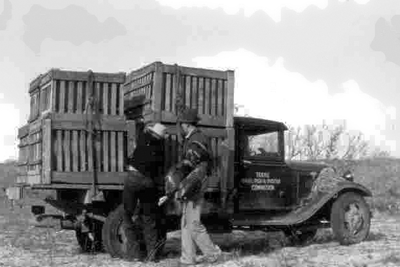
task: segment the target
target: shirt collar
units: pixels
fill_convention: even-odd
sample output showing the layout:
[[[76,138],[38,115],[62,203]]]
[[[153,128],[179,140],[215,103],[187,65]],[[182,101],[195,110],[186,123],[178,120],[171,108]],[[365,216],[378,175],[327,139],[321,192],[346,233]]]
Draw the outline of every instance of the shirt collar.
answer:
[[[187,140],[189,138],[196,129],[197,128],[191,128],[193,129],[189,131],[189,132],[185,137]]]

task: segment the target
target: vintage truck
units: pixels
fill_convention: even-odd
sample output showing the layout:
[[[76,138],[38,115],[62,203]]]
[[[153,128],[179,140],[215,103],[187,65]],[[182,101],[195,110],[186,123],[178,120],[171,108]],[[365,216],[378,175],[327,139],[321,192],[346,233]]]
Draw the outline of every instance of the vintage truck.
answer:
[[[165,141],[166,162],[164,168],[165,172],[180,159],[181,139],[176,123],[176,112],[180,105],[196,108],[201,119],[199,126],[209,137],[214,159],[214,170],[209,179],[202,219],[211,232],[228,232],[234,229],[273,231],[282,231],[294,242],[302,244],[311,241],[319,227],[332,227],[335,238],[343,245],[364,241],[369,234],[371,214],[364,197],[372,197],[371,191],[354,181],[351,172],[342,177],[329,165],[306,162],[286,162],[284,136],[287,127],[280,122],[257,118],[234,116],[234,72],[184,67],[155,62],[130,73],[111,73],[77,72],[53,69],[32,81],[30,85],[31,113],[28,123],[19,130],[20,146],[20,172],[18,183],[34,190],[56,190],[56,198],[45,198],[46,202],[62,211],[62,215],[46,214],[44,206],[32,206],[32,211],[39,221],[47,216],[59,219],[62,228],[74,230],[80,247],[85,251],[104,249],[113,256],[121,257],[125,240],[122,226],[122,211],[121,198],[124,179],[127,175],[126,159],[133,151],[137,134],[146,122],[162,122],[167,126],[168,135]],[[165,205],[165,224],[168,231],[179,230],[180,210],[174,201]]]

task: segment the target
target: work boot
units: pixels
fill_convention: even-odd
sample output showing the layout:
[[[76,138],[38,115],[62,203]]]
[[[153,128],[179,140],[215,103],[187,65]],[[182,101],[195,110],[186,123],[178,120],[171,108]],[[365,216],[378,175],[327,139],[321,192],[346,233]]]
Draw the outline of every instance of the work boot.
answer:
[[[233,257],[233,253],[223,252],[219,253],[219,254],[211,256],[200,256],[196,258],[196,263],[198,264],[203,263],[210,264],[214,264],[223,262],[231,260]]]

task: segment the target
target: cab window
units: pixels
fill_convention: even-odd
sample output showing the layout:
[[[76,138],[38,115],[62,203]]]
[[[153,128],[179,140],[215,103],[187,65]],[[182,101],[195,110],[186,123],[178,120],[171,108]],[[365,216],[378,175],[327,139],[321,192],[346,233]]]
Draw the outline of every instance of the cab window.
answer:
[[[279,156],[279,135],[277,130],[273,132],[254,134],[247,134],[245,139],[246,147],[245,151],[247,151],[246,156],[255,157],[274,157]]]

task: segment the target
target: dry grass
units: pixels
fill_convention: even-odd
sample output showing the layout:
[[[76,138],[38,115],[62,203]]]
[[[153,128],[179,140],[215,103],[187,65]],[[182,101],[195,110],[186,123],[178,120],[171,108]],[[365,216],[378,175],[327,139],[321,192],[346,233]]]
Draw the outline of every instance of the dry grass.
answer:
[[[371,209],[379,213],[383,213],[396,214],[400,212],[400,159],[384,158],[377,158],[373,159],[367,159],[359,161],[346,161],[348,162],[340,161],[332,162],[339,170],[340,172],[344,170],[349,169],[353,171],[355,177],[355,181],[362,184],[372,191],[373,195],[373,198],[368,199]]]
[[[338,162],[334,164],[344,169],[350,167],[355,174],[356,180],[372,190],[374,197],[368,201],[375,212],[375,217],[372,223],[371,233],[367,241],[353,246],[339,246],[332,236],[330,230],[323,230],[319,232],[315,240],[311,245],[302,247],[289,247],[281,233],[246,232],[236,231],[231,234],[212,235],[215,242],[226,251],[235,251],[235,258],[217,266],[243,266],[247,267],[264,266],[272,267],[307,266],[349,266],[362,267],[385,266],[400,266],[400,258],[398,254],[400,246],[400,218],[396,215],[400,210],[399,200],[400,196],[400,161],[391,159],[376,159],[357,162]],[[113,259],[105,253],[93,254],[86,254],[81,252],[78,246],[73,232],[60,230],[57,223],[51,221],[43,222],[39,228],[30,213],[30,208],[27,204],[21,210],[18,206],[11,212],[5,205],[0,193],[0,266],[12,267],[17,266],[118,266],[176,266],[180,251],[179,232],[170,233],[165,249],[166,258],[157,264],[133,264],[117,259]],[[45,197],[41,192],[36,195],[29,195],[27,201],[34,201],[28,205],[44,203],[37,199]]]
[[[400,260],[397,254],[399,248],[400,232],[400,217],[391,217],[383,214],[382,217],[374,219],[370,235],[367,241],[353,246],[340,246],[334,239],[330,230],[321,230],[312,244],[304,247],[294,247],[288,246],[285,239],[281,233],[248,232],[235,231],[231,234],[223,234],[213,235],[213,239],[224,251],[234,251],[235,258],[216,266],[243,266],[247,267],[266,266],[270,267],[308,266],[312,267],[321,266],[399,266]],[[0,241],[0,266],[12,267],[17,266],[80,266],[84,267],[93,266],[138,266],[147,267],[176,266],[180,250],[180,232],[169,233],[168,240],[165,249],[165,259],[156,264],[133,264],[117,259],[113,259],[105,253],[93,254],[86,254],[81,252],[78,246],[73,232],[60,230],[55,222],[49,221],[37,224],[29,213],[29,207],[17,208],[12,212],[3,206],[0,209]]]

